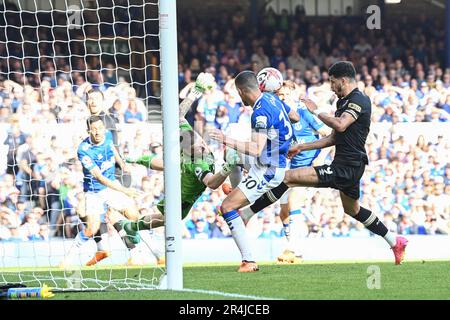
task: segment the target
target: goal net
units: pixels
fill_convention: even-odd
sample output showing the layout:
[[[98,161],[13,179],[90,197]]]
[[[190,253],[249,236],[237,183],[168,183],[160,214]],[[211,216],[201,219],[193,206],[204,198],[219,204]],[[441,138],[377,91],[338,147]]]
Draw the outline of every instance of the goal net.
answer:
[[[160,117],[159,0],[0,0],[0,238],[0,285],[7,283],[19,283],[31,286],[47,285],[58,290],[150,289],[159,287],[165,274],[164,231],[156,229],[152,231],[140,231],[141,241],[136,244],[125,243],[105,214],[108,207],[100,196],[99,203],[88,202],[83,187],[83,167],[76,154],[80,143],[89,136],[86,121],[90,115],[102,112],[107,130],[107,139],[112,139],[123,159],[146,154],[161,154],[162,132]],[[116,165],[114,174],[119,182],[127,187],[142,190],[142,195],[134,204],[140,215],[150,214],[163,195],[163,176],[142,166],[132,165],[129,173]],[[99,205],[103,207],[99,231],[91,236],[87,231],[86,216]],[[91,90],[103,92],[91,106],[88,101],[94,95]],[[101,251],[108,254],[102,261],[96,254]]]

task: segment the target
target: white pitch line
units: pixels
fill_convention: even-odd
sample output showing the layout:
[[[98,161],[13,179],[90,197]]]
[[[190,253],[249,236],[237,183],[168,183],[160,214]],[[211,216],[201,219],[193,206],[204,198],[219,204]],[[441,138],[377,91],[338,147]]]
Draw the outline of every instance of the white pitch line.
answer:
[[[199,293],[214,295],[218,295],[226,297],[241,298],[245,299],[258,300],[281,300],[283,299],[268,297],[257,296],[251,295],[247,295],[234,293],[230,293],[219,291],[209,290],[195,289],[191,289],[185,288],[187,289],[175,290],[172,291],[186,292]]]
[[[179,290],[168,290],[154,285],[137,283],[132,283],[137,286],[136,288],[119,288],[121,287],[116,288],[119,292],[121,289],[136,290],[142,289],[153,290],[158,290],[180,292],[188,292],[205,294],[212,295],[217,295],[226,297],[247,299],[254,300],[283,300],[278,298],[249,295],[233,293],[211,290],[195,289],[191,289],[187,288]],[[104,280],[87,278],[82,278],[81,281],[85,283],[86,282],[94,282],[97,284],[106,284],[110,286],[116,284],[124,284],[119,281]],[[40,276],[39,280],[50,280],[55,281],[68,280],[65,278],[44,276]],[[106,289],[107,288],[95,288],[99,291]],[[34,281],[38,280],[35,278],[36,280],[28,280],[28,282]],[[132,282],[134,279],[126,279]],[[64,288],[67,289],[73,289],[71,288]],[[29,274],[24,276],[30,276]],[[80,292],[84,292],[81,289]],[[64,289],[61,290],[63,293]]]

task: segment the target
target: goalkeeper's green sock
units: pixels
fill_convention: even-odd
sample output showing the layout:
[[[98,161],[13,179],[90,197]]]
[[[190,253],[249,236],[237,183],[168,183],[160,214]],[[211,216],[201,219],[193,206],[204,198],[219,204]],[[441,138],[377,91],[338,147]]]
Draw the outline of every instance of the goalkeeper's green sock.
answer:
[[[123,236],[120,231],[119,233],[122,237],[126,238],[134,244],[138,244],[139,243],[141,239],[139,233],[138,234],[139,229],[135,230],[132,228],[132,224],[135,222],[131,222],[127,220],[122,220],[115,224],[120,226],[120,227],[126,234],[126,236]],[[127,243],[127,247],[131,248]]]
[[[132,222],[126,227],[128,227],[135,232],[139,231],[140,230],[150,230],[151,228],[151,218],[150,216],[146,216],[136,221],[138,222]]]

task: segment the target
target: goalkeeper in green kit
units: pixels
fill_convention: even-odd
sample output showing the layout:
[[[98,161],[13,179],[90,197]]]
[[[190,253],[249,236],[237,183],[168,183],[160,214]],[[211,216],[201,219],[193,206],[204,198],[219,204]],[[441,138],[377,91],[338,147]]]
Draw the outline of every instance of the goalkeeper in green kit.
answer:
[[[181,164],[181,188],[182,218],[185,218],[196,201],[200,197],[207,187],[213,189],[220,187],[237,164],[239,158],[235,150],[229,149],[226,154],[226,161],[222,168],[219,172],[215,173],[214,157],[207,145],[200,135],[196,133],[186,120],[185,115],[192,105],[194,101],[200,97],[203,93],[212,88],[215,83],[214,78],[210,73],[201,73],[197,78],[195,84],[188,96],[184,99],[180,105],[180,130]],[[119,213],[114,211],[110,211],[108,216],[112,224],[120,223],[123,229],[127,234],[130,240],[136,244],[140,242],[140,237],[138,231],[156,228],[164,225],[164,199],[157,204],[159,212],[145,216],[136,221],[127,220]],[[141,165],[154,170],[163,171],[163,159],[153,155],[144,155],[135,160],[127,159],[127,162]]]

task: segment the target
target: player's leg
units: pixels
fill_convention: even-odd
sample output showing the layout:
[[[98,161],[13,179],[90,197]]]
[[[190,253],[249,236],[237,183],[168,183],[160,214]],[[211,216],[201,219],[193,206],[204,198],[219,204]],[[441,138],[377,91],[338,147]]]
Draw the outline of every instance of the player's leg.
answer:
[[[283,182],[260,197],[249,207],[244,210],[243,215],[244,219],[248,220],[251,216],[269,206],[279,200],[290,187],[328,187],[324,180],[323,183],[319,177],[318,170],[323,167],[305,167],[289,170],[287,170]]]
[[[74,258],[76,254],[83,246],[86,243],[97,234],[100,228],[100,216],[102,212],[103,208],[101,200],[97,194],[91,193],[84,193],[79,206],[77,209],[77,213],[80,217],[80,219],[86,226],[80,230],[76,236],[67,254],[64,259],[60,264],[60,267],[67,267],[71,265]]]
[[[137,209],[133,200],[122,193],[109,188],[107,188],[97,193],[98,198],[104,208],[102,214],[108,214],[108,219],[112,212],[117,211],[125,213],[134,218],[138,217]],[[94,258],[89,261],[87,265],[92,265],[109,256],[107,225],[102,223],[101,235],[93,238],[95,239],[97,246],[97,252]],[[137,241],[133,241],[128,237],[123,237],[123,233],[119,224],[111,223],[122,237],[127,248],[131,251],[135,249],[135,245],[140,241],[139,237],[132,238]]]
[[[248,236],[244,222],[238,213],[238,209],[243,207],[249,204],[249,201],[243,192],[239,187],[242,183],[237,187],[224,199],[220,209],[223,217],[227,223],[231,232],[233,238],[241,254],[242,262],[237,272],[253,272],[259,269],[254,260],[252,254]]]
[[[395,264],[401,264],[404,257],[405,249],[408,241],[403,237],[399,236],[388,230],[384,223],[380,221],[378,217],[372,212],[370,210],[360,206],[358,201],[359,195],[359,184],[357,187],[344,191],[340,191],[340,195],[344,210],[344,212],[348,214],[364,225],[371,232],[384,238],[394,252],[395,260]]]
[[[302,256],[299,250],[299,239],[301,235],[301,227],[302,221],[300,200],[306,189],[301,187],[295,187],[288,190],[283,197],[283,198],[287,196],[289,218],[287,219],[289,224],[290,236],[288,243],[287,248],[282,256],[280,256],[282,262],[297,263],[302,262]],[[306,158],[298,159],[294,158],[291,162],[291,169],[307,167],[313,167],[313,163],[316,157],[321,151],[317,150],[314,156],[310,158]],[[320,180],[318,175],[317,178],[311,170],[312,176],[308,182],[313,181],[315,185],[320,185]],[[314,169],[316,175],[318,171]]]
[[[270,168],[263,166],[255,166],[251,167],[248,175],[225,199],[221,206],[221,211],[225,220],[229,226],[233,237],[242,255],[242,264],[238,271],[243,272],[251,272],[259,270],[255,262],[254,263],[244,221],[237,210],[253,202],[263,194],[279,185],[285,176],[285,169],[275,168]]]
[[[145,243],[150,250],[153,255],[155,256],[157,265],[160,266],[164,266],[165,264],[165,254],[164,233],[159,232],[159,230],[150,230],[152,231],[142,233],[141,236],[142,242]]]
[[[133,221],[126,218],[116,210],[110,210],[109,215],[109,219],[111,223],[115,226],[116,230],[119,228],[124,230],[129,237],[136,237],[138,232],[144,230],[150,230],[164,225],[164,216],[160,212],[146,215]]]
[[[140,215],[139,211],[136,205],[133,205],[129,207],[124,209],[123,212],[124,216],[129,220],[133,221],[137,221],[139,219]]]
[[[96,264],[102,260],[110,256],[109,239],[108,231],[108,227],[107,223],[101,221],[100,215],[88,215],[88,226],[90,222],[96,228],[98,228],[96,233],[94,234],[93,238],[97,246],[97,250],[93,257],[86,263],[86,266],[91,266]]]
[[[286,239],[289,245],[290,235],[289,220],[289,198],[290,190],[286,191],[280,200],[280,218],[283,224],[283,229]],[[291,252],[289,251],[287,247],[286,248],[282,253],[282,254],[277,257],[277,262],[280,263],[287,263],[290,259]]]
[[[289,200],[290,190],[288,190],[282,197],[280,200],[280,218],[282,222],[283,226],[283,231],[288,242],[290,238],[290,232],[289,225],[290,221],[289,216]]]
[[[281,211],[286,217],[284,221],[283,219],[283,224],[287,222],[290,235],[287,239],[288,241],[286,249],[277,259],[279,263],[300,263],[302,260],[302,256],[299,250],[299,240],[301,233],[301,209],[299,200],[301,196],[299,188],[291,188],[285,193],[280,201],[282,203],[283,198],[287,198],[287,203],[282,205]]]
[[[124,229],[124,225],[127,220],[124,212],[123,214],[117,210],[113,208],[109,207],[107,213],[108,221],[114,228],[116,230],[123,241],[126,247],[130,250],[134,249],[136,245],[140,242],[140,238],[138,234],[128,234]]]
[[[140,241],[140,237],[138,232],[134,232],[133,234],[128,234],[128,232],[124,231],[124,225],[128,220],[134,221],[138,220],[140,214],[135,201],[131,198],[120,192],[107,188],[108,194],[106,198],[108,208],[108,218],[110,222],[122,238],[124,242],[128,249],[132,250]]]
[[[126,213],[121,213],[114,209],[109,208],[108,213],[108,221],[112,224],[123,240],[130,252],[130,256],[127,262],[127,265],[142,265],[142,257],[140,245],[143,234],[140,234],[139,231],[148,230],[164,225],[164,218],[161,213],[144,215],[142,218],[137,217],[137,220],[134,216],[135,221],[130,220],[125,217]],[[164,252],[159,245],[150,240],[144,242],[156,258],[158,265],[164,265],[165,261]]]

